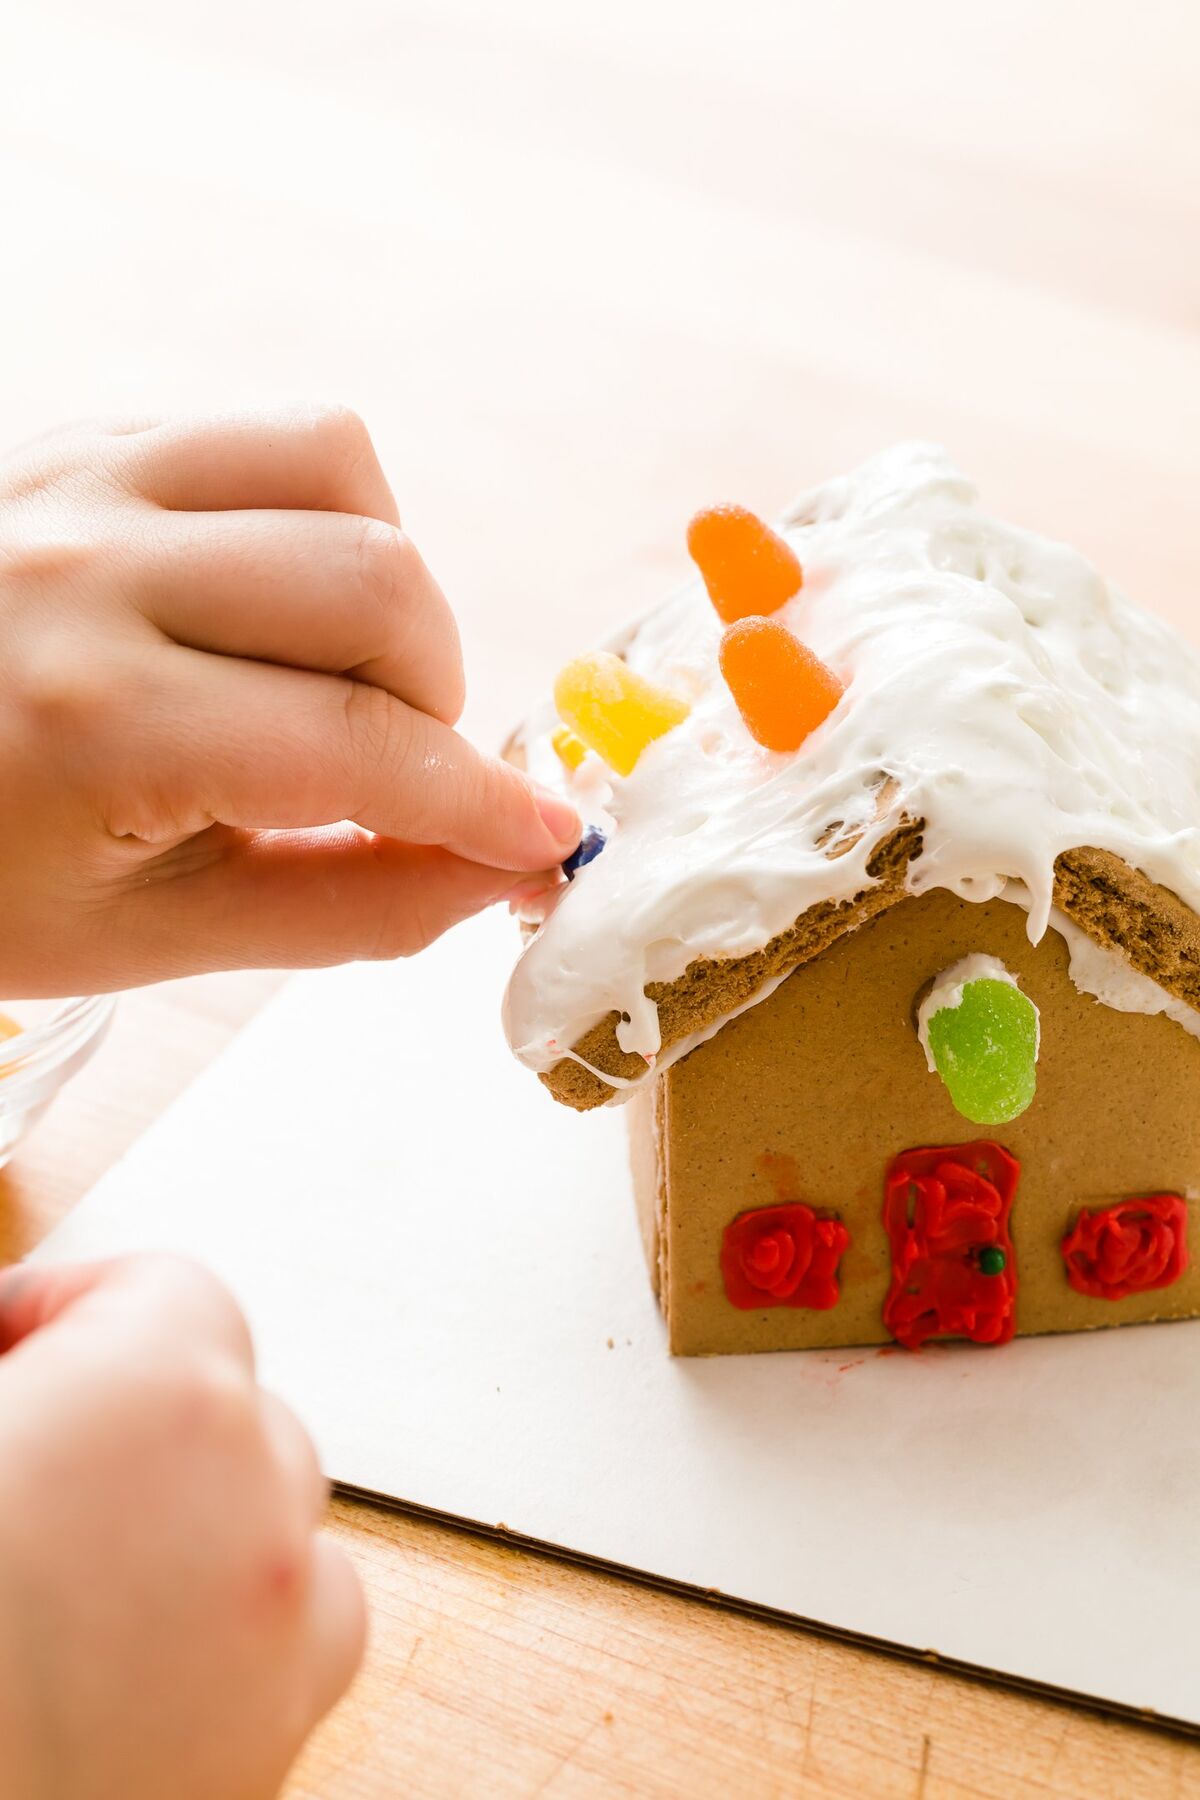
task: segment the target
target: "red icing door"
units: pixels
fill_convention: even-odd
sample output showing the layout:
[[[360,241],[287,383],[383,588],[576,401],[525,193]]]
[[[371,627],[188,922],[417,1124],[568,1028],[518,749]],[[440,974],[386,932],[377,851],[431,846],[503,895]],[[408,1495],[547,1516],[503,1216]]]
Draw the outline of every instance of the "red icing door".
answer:
[[[891,1248],[892,1278],[883,1313],[884,1324],[898,1342],[913,1350],[932,1337],[958,1337],[989,1344],[1004,1344],[1014,1335],[1017,1274],[1008,1221],[1019,1176],[1019,1163],[1000,1146],[987,1140],[906,1151],[891,1163],[885,1183],[884,1222]]]

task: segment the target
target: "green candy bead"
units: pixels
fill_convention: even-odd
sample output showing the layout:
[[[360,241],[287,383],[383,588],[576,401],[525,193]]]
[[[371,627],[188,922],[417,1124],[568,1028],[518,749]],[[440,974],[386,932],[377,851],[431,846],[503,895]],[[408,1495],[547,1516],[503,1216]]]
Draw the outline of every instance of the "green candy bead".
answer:
[[[995,1276],[1000,1274],[1005,1270],[1007,1258],[1004,1251],[995,1245],[983,1249],[979,1255],[979,1266],[981,1273],[987,1276]]]
[[[1039,1016],[1032,1002],[1014,984],[985,976],[964,984],[959,1006],[942,1008],[929,1019],[927,1031],[930,1052],[956,1111],[973,1123],[990,1125],[1007,1123],[1025,1112],[1035,1095]]]

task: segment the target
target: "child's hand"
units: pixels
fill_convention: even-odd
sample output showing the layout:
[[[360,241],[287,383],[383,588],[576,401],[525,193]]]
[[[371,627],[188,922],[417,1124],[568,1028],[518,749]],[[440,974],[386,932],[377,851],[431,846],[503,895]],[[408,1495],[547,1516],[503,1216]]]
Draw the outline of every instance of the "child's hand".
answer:
[[[201,969],[317,963],[407,953],[520,884],[519,873],[553,868],[580,837],[574,810],[498,760],[481,755],[453,731],[464,693],[456,624],[438,587],[405,534],[364,426],[350,413],[328,410],[112,430],[84,426],[42,439],[0,465],[0,988],[50,994],[113,988]]]
[[[363,1650],[365,1612],[356,1576],[340,1549],[317,1529],[328,1497],[309,1440],[291,1412],[255,1384],[247,1327],[228,1293],[198,1266],[169,1258],[144,1257],[87,1267],[12,1270],[0,1280],[0,1715],[0,1786],[5,1794],[72,1800],[264,1800],[275,1793],[304,1736],[347,1686]]]

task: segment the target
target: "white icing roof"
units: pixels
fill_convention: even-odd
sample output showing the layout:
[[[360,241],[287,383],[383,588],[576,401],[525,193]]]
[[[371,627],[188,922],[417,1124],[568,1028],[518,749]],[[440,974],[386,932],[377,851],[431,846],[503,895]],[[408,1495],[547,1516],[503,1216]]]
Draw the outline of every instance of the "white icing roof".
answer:
[[[505,1003],[505,1026],[516,1055],[543,1071],[613,1008],[630,1015],[618,1034],[622,1047],[653,1060],[659,1048],[656,1009],[642,993],[647,981],[676,979],[695,957],[739,957],[760,948],[815,902],[862,891],[872,850],[904,817],[925,819],[924,850],[908,871],[914,893],[939,885],[977,902],[997,896],[1011,877],[1029,888],[1029,933],[1036,942],[1048,924],[1055,857],[1083,844],[1111,850],[1200,910],[1200,658],[1171,629],[1122,598],[1074,551],[978,513],[973,489],[934,445],[900,445],[800,498],[780,526],[803,562],[804,588],[776,615],[840,674],[847,690],[837,709],[795,753],[766,752],[751,738],[717,669],[721,624],[698,577],[621,640],[630,666],[693,699],[690,718],[646,749],[629,778],[616,777],[592,754],[570,779],[548,742],[557,720],[547,699],[523,733],[531,774],[570,793],[587,819],[609,833],[603,854],[579,873],[520,958]],[[864,834],[852,850],[832,860],[818,844],[832,822]],[[885,776],[894,783],[888,810],[876,819],[876,795]]]

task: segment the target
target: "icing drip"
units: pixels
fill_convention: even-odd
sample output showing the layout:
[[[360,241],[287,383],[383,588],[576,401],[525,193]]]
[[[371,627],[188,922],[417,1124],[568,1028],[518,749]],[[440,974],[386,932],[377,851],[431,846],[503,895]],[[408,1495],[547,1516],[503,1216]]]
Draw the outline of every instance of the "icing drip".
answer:
[[[1120,953],[1098,944],[1055,908],[1050,915],[1051,926],[1065,939],[1068,948],[1070,976],[1076,988],[1111,1008],[1122,1012],[1166,1015],[1194,1037],[1200,1037],[1200,1014],[1185,1002],[1170,994],[1149,977],[1134,969]]]
[[[504,1022],[515,1054],[540,1071],[614,1009],[622,1014],[620,1045],[651,1060],[661,1050],[656,1007],[643,993],[648,982],[675,980],[696,957],[737,958],[759,949],[817,901],[848,899],[869,885],[866,868],[875,847],[905,818],[924,818],[923,850],[907,874],[913,893],[941,886],[975,902],[995,898],[1013,878],[1028,888],[1029,938],[1038,942],[1049,922],[1055,857],[1084,843],[1114,852],[1200,909],[1200,660],[1170,629],[1122,600],[1076,552],[977,513],[972,489],[936,448],[917,444],[891,450],[798,501],[781,528],[804,568],[804,587],[774,613],[847,687],[838,705],[795,753],[766,751],[750,737],[717,667],[722,626],[698,578],[621,639],[631,669],[691,701],[689,717],[646,747],[629,776],[616,777],[591,753],[569,775],[550,741],[559,722],[548,700],[522,734],[533,777],[563,788],[608,838],[603,856],[581,871],[526,948],[509,985]]]

